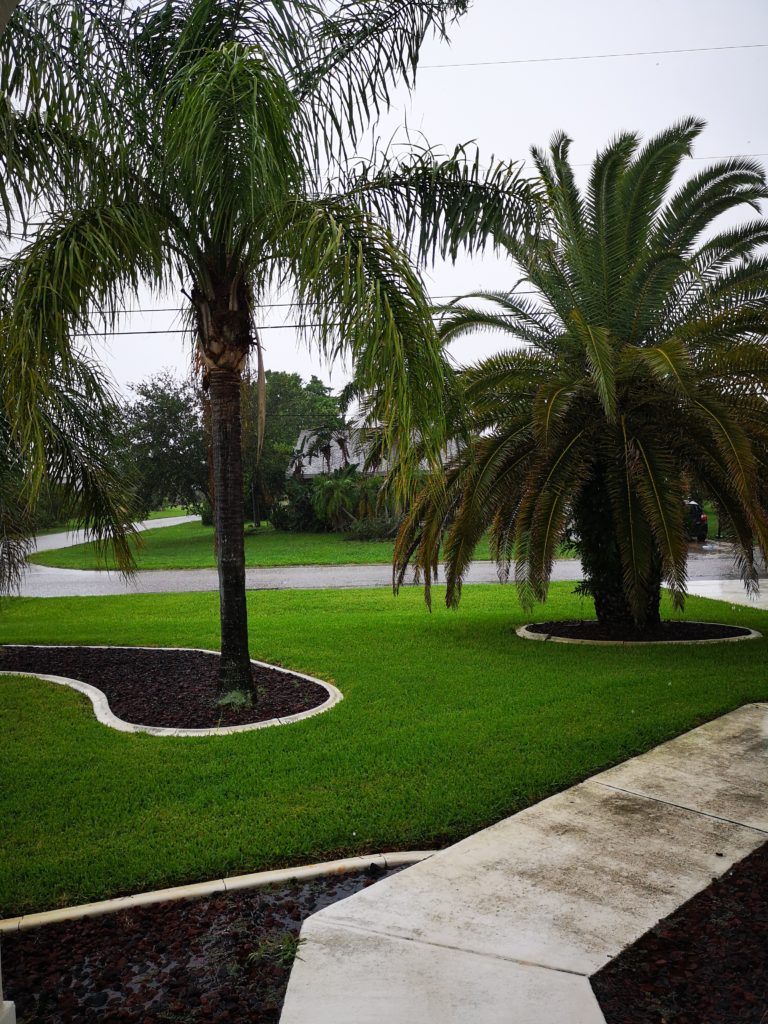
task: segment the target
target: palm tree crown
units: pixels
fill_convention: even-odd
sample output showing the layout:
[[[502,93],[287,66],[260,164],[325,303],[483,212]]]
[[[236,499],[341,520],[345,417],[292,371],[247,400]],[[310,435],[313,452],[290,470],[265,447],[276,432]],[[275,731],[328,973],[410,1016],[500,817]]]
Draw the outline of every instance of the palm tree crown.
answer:
[[[672,181],[704,125],[690,118],[642,144],[636,134],[622,134],[594,159],[585,190],[579,190],[568,157],[569,139],[556,135],[547,154],[535,148],[532,153],[547,199],[543,236],[507,239],[508,252],[523,270],[522,289],[481,295],[493,308],[458,305],[445,311],[441,329],[444,342],[481,329],[504,331],[515,347],[463,371],[459,381],[465,405],[464,445],[451,466],[430,478],[402,528],[395,557],[400,581],[412,560],[431,583],[442,543],[447,570],[449,606],[459,601],[461,581],[479,538],[488,530],[502,574],[516,561],[515,575],[525,603],[545,599],[552,564],[566,528],[571,525],[599,620],[645,625],[658,621],[661,581],[667,583],[678,606],[686,589],[686,497],[693,492],[711,499],[731,528],[745,584],[755,585],[754,539],[764,553],[768,547],[768,401],[768,260],[759,252],[768,240],[768,223],[759,217],[715,233],[712,221],[744,204],[754,207],[768,195],[763,169],[751,160],[733,159],[704,168],[670,195]]]

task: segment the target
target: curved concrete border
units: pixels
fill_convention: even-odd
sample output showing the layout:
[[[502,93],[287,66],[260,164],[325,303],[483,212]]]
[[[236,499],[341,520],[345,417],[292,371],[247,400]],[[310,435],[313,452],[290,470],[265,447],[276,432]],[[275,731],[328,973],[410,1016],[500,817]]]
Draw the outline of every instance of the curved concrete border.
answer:
[[[4,671],[0,667],[0,675],[31,677],[70,687],[84,694],[91,700],[95,716],[99,722],[118,731],[132,733],[144,733],[158,737],[200,737],[228,735],[298,722],[325,712],[343,700],[343,695],[337,687],[320,679],[288,669],[251,659],[253,665],[279,671],[314,683],[325,689],[328,694],[327,700],[317,707],[294,715],[241,725],[216,727],[201,729],[190,729],[150,726],[126,722],[114,715],[109,706],[108,700],[104,692],[94,686],[72,678],[31,672]],[[193,648],[141,647],[102,645],[47,645],[9,644],[9,646],[37,649],[75,649],[81,646],[88,649],[107,650],[149,650],[190,651],[218,655],[217,651]]]
[[[436,850],[381,853],[354,857],[290,868],[265,871],[142,893],[94,903],[79,905],[0,920],[0,934],[28,930],[48,924],[100,916],[134,907],[208,896],[223,893],[265,887],[270,885],[366,870],[372,866],[384,870],[416,864],[432,856]]]
[[[614,640],[597,640],[569,638],[531,631],[529,627],[536,624],[527,624],[516,629],[516,635],[525,639],[566,644],[601,646],[628,646],[697,645],[744,641],[763,638],[763,634],[747,627],[735,627],[748,630],[747,633],[737,636],[698,640],[632,640],[628,641]],[[695,622],[694,624],[709,625],[724,625],[716,623]]]

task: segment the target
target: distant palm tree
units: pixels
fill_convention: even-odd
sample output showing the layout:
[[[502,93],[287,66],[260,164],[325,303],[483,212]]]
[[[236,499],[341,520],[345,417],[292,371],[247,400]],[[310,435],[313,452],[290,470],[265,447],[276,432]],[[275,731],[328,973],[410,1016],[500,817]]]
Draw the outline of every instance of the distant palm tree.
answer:
[[[221,614],[221,684],[225,690],[251,687],[245,595],[240,405],[244,369],[255,353],[262,381],[262,353],[256,328],[259,307],[274,291],[287,290],[310,338],[328,358],[351,355],[358,378],[378,387],[377,415],[390,447],[397,449],[400,479],[405,487],[415,467],[412,440],[416,428],[440,445],[442,361],[422,281],[409,260],[473,249],[532,216],[527,188],[513,165],[495,164],[485,172],[461,150],[442,159],[429,150],[349,168],[346,159],[372,118],[388,105],[390,90],[399,80],[412,85],[422,41],[431,30],[443,36],[467,0],[347,0],[331,9],[308,0],[150,0],[130,5],[114,0],[98,5],[78,0],[55,5],[25,0],[14,21],[45,42],[54,6],[60,85],[80,96],[79,107],[52,136],[53,165],[41,226],[26,249],[6,266],[9,347],[27,358],[17,362],[20,393],[31,406],[35,393],[24,372],[37,358],[68,357],[74,333],[98,327],[100,311],[110,324],[144,279],[163,289],[182,281],[210,399]]]
[[[768,195],[763,169],[754,161],[736,157],[704,168],[670,194],[673,179],[704,125],[690,118],[640,145],[637,134],[622,134],[594,159],[585,190],[578,189],[568,157],[570,140],[557,134],[548,153],[531,151],[546,194],[545,238],[521,240],[511,234],[505,248],[524,271],[520,290],[480,295],[492,308],[457,306],[446,310],[441,333],[444,343],[477,330],[503,331],[515,347],[463,371],[459,377],[468,414],[466,444],[445,471],[432,476],[413,506],[399,536],[396,557],[400,580],[411,562],[423,570],[429,587],[443,546],[449,605],[455,605],[475,546],[486,530],[503,573],[515,559],[517,581],[525,604],[545,599],[553,561],[569,523],[600,622],[644,626],[658,623],[662,581],[679,607],[685,595],[688,515],[684,500],[693,492],[710,497],[732,530],[744,584],[756,586],[753,540],[765,555],[768,543],[768,261],[762,251],[768,239],[768,221],[759,218],[715,232],[713,221],[745,204],[756,208]]]

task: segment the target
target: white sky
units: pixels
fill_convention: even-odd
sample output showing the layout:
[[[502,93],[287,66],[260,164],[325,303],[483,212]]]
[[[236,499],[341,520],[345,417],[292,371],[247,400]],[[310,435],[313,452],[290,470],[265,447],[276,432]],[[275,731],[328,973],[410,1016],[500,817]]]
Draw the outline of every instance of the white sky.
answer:
[[[768,164],[768,127],[764,111],[768,89],[768,48],[459,68],[431,68],[427,65],[481,61],[506,61],[639,51],[768,43],[768,3],[764,0],[595,0],[546,0],[537,4],[516,3],[511,0],[475,0],[468,14],[453,30],[451,46],[430,41],[424,49],[417,87],[411,96],[403,94],[378,134],[385,140],[404,120],[432,144],[451,149],[458,143],[476,140],[483,158],[525,159],[532,144],[546,145],[553,132],[563,128],[573,139],[572,160],[584,164],[620,129],[652,134],[687,114],[704,118],[709,126],[700,140],[696,156],[718,158],[733,154],[760,154]],[[165,366],[186,374],[190,359],[189,343],[176,333],[111,337],[97,346],[121,390]],[[516,279],[512,266],[494,258],[460,259],[456,266],[441,264],[426,273],[433,296],[460,294],[480,288],[507,288]],[[347,380],[342,366],[330,369],[298,344],[292,329],[263,331],[266,368],[317,375],[338,388]],[[182,326],[172,313],[141,313],[127,318],[121,331],[164,331]],[[458,343],[452,351],[458,360],[466,363],[503,347],[503,340],[484,335]],[[167,301],[148,296],[141,306],[177,306],[184,300],[170,295]],[[265,324],[281,324],[284,310],[266,310]],[[699,159],[689,165],[691,172],[703,165]]]

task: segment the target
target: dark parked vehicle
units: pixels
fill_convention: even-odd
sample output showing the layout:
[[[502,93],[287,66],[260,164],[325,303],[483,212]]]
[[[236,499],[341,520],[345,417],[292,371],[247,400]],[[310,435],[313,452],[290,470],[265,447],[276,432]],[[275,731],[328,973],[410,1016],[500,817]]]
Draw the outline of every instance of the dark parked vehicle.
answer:
[[[708,517],[699,503],[693,500],[689,500],[685,502],[688,512],[688,533],[689,539],[702,542],[706,540],[708,535]]]

